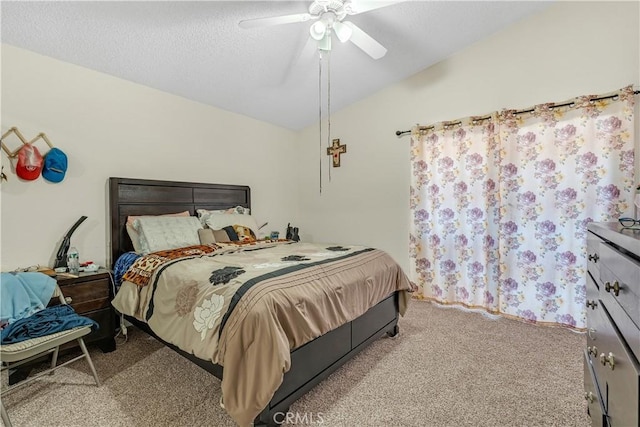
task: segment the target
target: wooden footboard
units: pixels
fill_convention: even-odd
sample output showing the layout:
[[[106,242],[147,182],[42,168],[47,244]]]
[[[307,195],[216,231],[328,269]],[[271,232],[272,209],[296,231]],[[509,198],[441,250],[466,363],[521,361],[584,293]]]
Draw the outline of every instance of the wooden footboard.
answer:
[[[396,336],[399,330],[397,325],[399,312],[398,293],[396,292],[370,309],[361,316],[346,324],[292,351],[291,356],[291,369],[285,374],[283,382],[274,395],[268,406],[254,421],[254,426],[274,426],[284,419],[283,415],[289,410],[290,405],[331,374],[371,343],[385,334]]]
[[[296,349],[291,352],[291,368],[284,376],[283,381],[268,405],[254,421],[254,426],[274,426],[284,419],[283,414],[288,412],[290,405],[353,357],[372,342],[384,335],[394,336],[399,332],[397,327],[399,309],[398,294],[397,292],[382,301],[358,318],[331,331]],[[146,324],[135,319],[124,316],[133,324],[221,380],[225,374],[222,366],[198,358],[157,337]]]

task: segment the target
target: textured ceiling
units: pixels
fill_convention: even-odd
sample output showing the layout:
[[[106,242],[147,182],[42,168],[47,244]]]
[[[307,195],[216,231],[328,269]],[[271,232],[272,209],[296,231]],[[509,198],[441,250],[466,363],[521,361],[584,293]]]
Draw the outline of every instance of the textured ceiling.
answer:
[[[114,1],[60,2],[13,2],[1,1],[2,42],[224,109],[295,130],[304,128],[318,120],[319,61],[315,51],[308,44],[310,23],[295,23],[263,28],[242,29],[237,25],[240,20],[308,12],[309,1],[166,1],[118,2]],[[353,44],[334,41],[330,59],[332,113],[391,84],[400,81],[519,20],[548,6],[550,2],[532,1],[405,1],[348,18],[389,50],[385,57],[373,60]]]

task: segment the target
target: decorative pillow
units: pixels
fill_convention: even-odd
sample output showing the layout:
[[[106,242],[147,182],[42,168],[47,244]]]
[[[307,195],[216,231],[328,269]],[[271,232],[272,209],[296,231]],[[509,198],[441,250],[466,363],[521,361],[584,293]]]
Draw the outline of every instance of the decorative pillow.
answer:
[[[212,230],[213,235],[217,243],[218,242],[229,242],[232,240],[229,236],[229,235],[227,231],[228,226],[224,229],[218,230]]]
[[[237,240],[241,242],[256,242],[256,236],[254,232],[250,228],[239,225],[232,225],[233,229],[237,236]]]
[[[144,217],[142,216],[127,216],[126,228],[127,232],[132,242],[133,246],[135,252],[141,252],[141,249],[139,239],[139,234],[133,226],[133,223],[136,219]],[[186,217],[190,216],[189,210],[184,212],[165,214],[159,216],[180,217]],[[145,215],[146,218],[148,216],[153,217],[153,215]]]
[[[208,228],[199,229],[198,232],[200,243],[204,245],[219,242],[229,242],[233,241],[246,242],[256,242],[256,237],[252,230],[246,227],[239,225],[234,225],[225,227],[219,230],[215,230]]]
[[[196,211],[199,217],[206,214],[211,213],[218,213],[231,214],[233,213],[249,215],[250,213],[250,209],[242,206],[238,206],[234,207],[220,210],[213,210],[197,209]]]
[[[254,233],[257,232],[258,228],[256,221],[251,215],[241,214],[231,214],[209,213],[203,222],[210,228],[214,230],[219,230],[228,226],[239,225],[250,228]]]
[[[196,213],[198,217],[204,225],[207,217],[211,214],[239,214],[250,215],[250,209],[241,206],[237,206],[231,208],[219,210],[215,210],[197,209]]]
[[[214,234],[214,230],[207,228],[203,228],[198,230],[199,240],[200,240],[200,244],[205,245],[216,243],[217,241]]]
[[[140,239],[141,253],[146,254],[157,251],[178,248],[200,244],[198,230],[203,227],[197,217],[142,217],[135,220],[133,224],[134,229],[138,232]]]

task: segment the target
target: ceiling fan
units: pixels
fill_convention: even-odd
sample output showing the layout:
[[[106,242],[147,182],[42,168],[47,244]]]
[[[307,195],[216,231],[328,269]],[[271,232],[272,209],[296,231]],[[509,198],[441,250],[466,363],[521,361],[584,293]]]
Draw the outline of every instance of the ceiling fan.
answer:
[[[315,21],[310,27],[310,37],[318,42],[318,49],[327,51],[331,50],[331,36],[333,32],[341,42],[350,41],[374,59],[380,59],[386,54],[387,49],[352,22],[343,20],[348,16],[355,15],[397,3],[403,0],[388,1],[366,0],[314,0],[308,8],[308,13],[302,13],[272,17],[249,19],[240,21],[239,26],[245,29],[311,21]]]

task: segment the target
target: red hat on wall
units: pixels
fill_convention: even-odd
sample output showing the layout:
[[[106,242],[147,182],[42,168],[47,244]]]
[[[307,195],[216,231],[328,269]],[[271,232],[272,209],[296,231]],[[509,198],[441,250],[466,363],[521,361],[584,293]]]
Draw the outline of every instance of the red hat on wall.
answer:
[[[37,148],[31,144],[27,143],[19,151],[17,155],[16,173],[19,178],[26,180],[34,180],[39,177],[43,166],[43,158]]]

